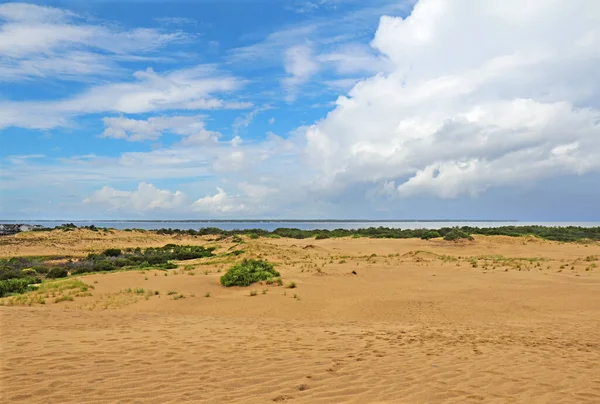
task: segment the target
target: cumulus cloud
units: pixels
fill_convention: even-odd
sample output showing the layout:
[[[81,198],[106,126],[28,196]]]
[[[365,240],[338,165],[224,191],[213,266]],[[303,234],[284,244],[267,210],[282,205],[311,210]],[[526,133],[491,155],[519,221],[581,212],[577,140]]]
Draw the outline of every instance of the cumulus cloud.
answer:
[[[164,213],[169,212],[191,215],[200,213],[215,216],[225,216],[250,211],[249,207],[242,202],[242,197],[229,195],[220,187],[216,187],[216,194],[202,197],[194,201],[186,193],[179,191],[172,192],[168,190],[160,189],[149,183],[141,182],[136,189],[132,191],[116,189],[108,186],[104,186],[83,200],[83,204],[108,212],[145,215],[157,211]],[[254,200],[258,200],[260,195],[265,195],[269,192],[267,187],[246,184],[245,189]]]
[[[234,197],[230,197],[221,187],[217,187],[217,193],[214,195],[208,195],[195,201],[192,205],[192,209],[195,211],[200,212],[217,214],[242,212],[247,210],[246,206],[241,203],[237,203]]]
[[[491,187],[567,173],[580,174],[600,169],[600,97],[600,27],[600,4],[583,0],[528,1],[494,0],[475,2],[464,0],[420,0],[407,18],[383,16],[371,46],[389,61],[392,70],[358,82],[346,97],[338,97],[335,110],[306,131],[307,156],[319,172],[314,186],[324,189],[343,189],[358,184],[372,184],[376,187],[392,184],[397,195],[406,196],[424,193],[446,198],[478,194]]]
[[[162,210],[169,210],[182,207],[189,203],[188,197],[183,193],[179,191],[171,192],[167,190],[162,190],[149,183],[141,182],[135,191],[124,191],[106,186],[99,190],[94,192],[90,197],[84,199],[83,203],[106,209],[110,211],[135,212],[140,213],[155,209]]]

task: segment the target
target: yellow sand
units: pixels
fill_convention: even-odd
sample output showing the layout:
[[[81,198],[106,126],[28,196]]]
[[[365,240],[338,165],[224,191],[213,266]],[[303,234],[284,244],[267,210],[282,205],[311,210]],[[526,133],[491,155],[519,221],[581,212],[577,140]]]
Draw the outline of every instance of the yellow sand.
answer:
[[[133,402],[168,403],[202,402],[383,403],[511,402],[526,403],[599,403],[600,395],[600,246],[556,243],[524,238],[478,237],[473,242],[455,243],[441,241],[353,239],[324,240],[246,239],[246,255],[275,261],[285,283],[296,282],[297,288],[257,286],[222,289],[218,281],[229,262],[205,265],[207,258],[183,263],[179,271],[153,271],[87,275],[80,279],[93,287],[92,295],[58,303],[49,298],[45,305],[19,306],[0,306],[0,403],[82,403]],[[174,242],[182,244],[218,244],[221,253],[234,246],[230,241],[209,241],[215,237],[175,237],[133,232],[97,233],[79,230],[72,232],[29,233],[0,239],[0,256],[31,255],[82,255],[109,247],[158,246]],[[513,258],[540,258],[532,262]],[[144,288],[142,294],[127,289]]]

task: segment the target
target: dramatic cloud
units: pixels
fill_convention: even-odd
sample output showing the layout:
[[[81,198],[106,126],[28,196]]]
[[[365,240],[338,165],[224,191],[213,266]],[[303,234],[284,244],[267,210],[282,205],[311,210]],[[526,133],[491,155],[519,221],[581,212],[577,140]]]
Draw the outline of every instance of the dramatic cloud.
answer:
[[[199,63],[183,57],[178,65],[153,64],[157,49],[190,40],[190,36],[161,30],[126,29],[56,8],[17,4],[0,4],[0,76],[9,77],[17,71],[28,80],[43,75],[99,76],[97,82],[60,83],[60,89],[32,94],[37,83],[2,84],[10,91],[0,101],[0,128],[12,143],[0,161],[0,188],[10,191],[10,212],[21,212],[20,196],[43,211],[38,196],[72,194],[79,205],[60,205],[110,213],[119,218],[147,212],[174,217],[185,216],[358,217],[391,217],[457,213],[458,217],[518,215],[520,208],[489,215],[510,202],[519,207],[523,201],[535,213],[540,202],[547,202],[547,210],[564,195],[579,195],[580,206],[593,206],[599,196],[600,144],[600,3],[586,0],[485,0],[420,0],[405,19],[411,0],[381,7],[353,5],[351,14],[328,12],[323,1],[314,1],[321,9],[308,24],[289,26],[250,46],[227,50],[225,37],[220,44],[227,67]],[[61,142],[79,135],[76,151]],[[54,129],[44,135],[15,128]],[[240,41],[256,38],[257,32],[248,32]],[[108,138],[85,143],[84,136]],[[194,43],[185,49],[190,53],[199,52]],[[454,199],[445,201],[440,214],[439,198]],[[271,107],[274,114],[257,115]],[[344,94],[331,103],[331,94]],[[160,20],[164,27],[176,21]],[[211,60],[209,50],[201,57]]]
[[[435,0],[420,0],[408,18],[383,17],[372,45],[391,63],[392,71],[358,82],[346,97],[340,97],[327,117],[307,130],[307,156],[320,173],[314,183],[317,188],[340,191],[360,183],[383,188],[396,195],[407,196],[422,193],[448,198],[464,194],[477,195],[490,187],[537,179],[567,173],[580,174],[600,169],[600,69],[600,3],[583,0],[528,1],[492,0],[484,2]]]

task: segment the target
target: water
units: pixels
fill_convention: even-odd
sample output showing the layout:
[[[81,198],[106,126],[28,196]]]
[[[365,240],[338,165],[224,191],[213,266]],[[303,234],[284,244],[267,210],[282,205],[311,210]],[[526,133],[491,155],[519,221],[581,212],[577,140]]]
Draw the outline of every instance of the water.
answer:
[[[565,227],[569,226],[596,227],[600,226],[600,222],[531,222],[509,221],[271,221],[267,220],[261,221],[104,221],[100,220],[80,221],[23,221],[5,220],[0,222],[6,224],[20,224],[41,225],[47,227],[53,227],[65,223],[73,223],[78,226],[86,226],[93,225],[97,227],[106,227],[118,229],[141,229],[150,230],[168,228],[185,230],[192,229],[196,230],[205,227],[216,227],[224,230],[245,229],[260,229],[271,231],[277,228],[298,228],[303,230],[326,229],[331,230],[340,228],[345,229],[353,229],[373,227],[384,227],[406,229],[438,229],[442,227],[469,226],[485,228],[505,226],[525,226],[532,225]]]

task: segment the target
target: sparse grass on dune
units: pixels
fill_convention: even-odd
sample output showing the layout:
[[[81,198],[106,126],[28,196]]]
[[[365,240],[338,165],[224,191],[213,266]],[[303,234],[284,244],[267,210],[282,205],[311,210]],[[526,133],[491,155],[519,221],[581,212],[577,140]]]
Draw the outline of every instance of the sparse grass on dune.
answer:
[[[86,297],[92,295],[91,290],[93,290],[94,286],[86,284],[77,278],[57,281],[45,281],[38,285],[34,286],[32,290],[27,291],[21,294],[2,299],[3,305],[14,306],[12,305],[29,306],[36,304],[45,304],[47,299],[52,298],[54,303],[59,303],[63,301],[73,301],[75,297]]]

